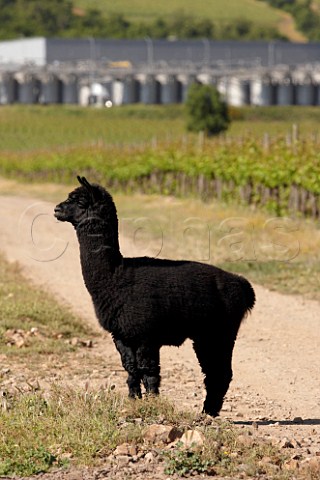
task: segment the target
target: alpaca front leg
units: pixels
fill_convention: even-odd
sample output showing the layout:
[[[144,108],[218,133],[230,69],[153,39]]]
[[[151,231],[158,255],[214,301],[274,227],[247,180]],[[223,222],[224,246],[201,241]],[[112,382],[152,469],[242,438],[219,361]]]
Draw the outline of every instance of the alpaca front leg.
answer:
[[[129,390],[129,398],[142,398],[141,387],[141,378],[139,370],[137,364],[135,354],[132,348],[125,345],[122,341],[123,340],[115,339],[114,340],[116,347],[120,354],[123,367],[128,373],[127,383]]]
[[[147,394],[154,394],[158,396],[161,377],[160,376],[160,350],[158,346],[143,345],[138,347],[136,353],[137,365]]]

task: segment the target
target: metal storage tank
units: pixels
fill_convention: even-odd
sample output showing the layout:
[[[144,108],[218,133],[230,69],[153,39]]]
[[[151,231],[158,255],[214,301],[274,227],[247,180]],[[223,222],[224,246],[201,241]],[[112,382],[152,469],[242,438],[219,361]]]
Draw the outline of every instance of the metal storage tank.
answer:
[[[246,105],[250,103],[250,81],[246,78],[225,76],[218,79],[217,84],[217,88],[220,93],[223,97],[227,103],[233,106],[241,106]]]
[[[160,84],[160,104],[167,104],[178,103],[178,84],[175,75],[169,75],[163,74],[165,75],[158,75],[157,78]]]
[[[113,81],[112,86],[112,90],[111,99],[114,105],[122,105],[124,102],[124,82],[118,79],[117,79]]]
[[[41,76],[41,89],[39,98],[39,102],[43,104],[56,104],[62,102],[62,83],[60,79],[56,75],[49,73]]]
[[[160,84],[158,80],[152,75],[141,75],[137,77],[140,82],[140,101],[145,104],[160,104]]]
[[[130,75],[129,75],[125,77],[124,82],[124,94],[123,103],[128,104],[136,103],[139,102],[139,95],[140,85],[136,78]]]
[[[10,104],[14,103],[17,99],[18,98],[17,87],[17,82],[13,74],[6,72],[4,72],[0,74],[0,104]]]
[[[213,82],[212,75],[208,73],[204,72],[203,72],[197,75],[197,81],[202,84],[207,85],[212,84]]]
[[[231,77],[229,85],[228,97],[227,101],[230,105],[235,106],[239,106],[248,105],[250,102],[250,83],[247,78],[235,77]]]
[[[294,105],[294,88],[291,75],[289,71],[278,71],[273,74],[273,78],[275,83],[276,93],[276,105]]]
[[[292,75],[295,91],[295,103],[298,105],[315,105],[315,86],[313,82],[313,79],[310,73],[304,70],[296,70]]]
[[[81,85],[79,89],[79,104],[82,106],[88,106],[90,103],[90,95],[91,93],[90,86],[87,84],[83,85]]]
[[[224,76],[220,78],[218,78],[217,83],[217,89],[226,102],[228,98],[229,84],[229,78],[228,76]]]
[[[77,75],[73,74],[62,76],[61,75],[62,85],[62,102],[65,104],[78,104],[79,102],[79,90],[78,79]]]
[[[15,76],[18,86],[18,95],[17,102],[25,104],[34,104],[39,102],[40,93],[41,89],[41,84],[38,78],[37,78],[32,74],[28,72],[18,72]]]
[[[257,74],[251,79],[250,84],[250,104],[257,106],[266,106],[274,104],[274,87],[270,75],[263,73]]]
[[[188,95],[188,91],[190,87],[192,84],[197,82],[196,76],[195,75],[185,74],[181,74],[177,76],[178,88],[178,102],[183,104],[186,100]]]
[[[313,79],[315,94],[315,105],[320,105],[320,70],[315,70],[312,75]]]

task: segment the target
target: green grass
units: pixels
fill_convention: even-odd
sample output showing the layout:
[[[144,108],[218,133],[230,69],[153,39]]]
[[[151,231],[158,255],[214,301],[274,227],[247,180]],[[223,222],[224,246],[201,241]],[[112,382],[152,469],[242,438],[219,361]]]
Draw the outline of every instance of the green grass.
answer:
[[[32,285],[24,278],[18,265],[8,263],[0,254],[0,269],[1,273],[0,288],[0,343],[1,353],[12,358],[17,357],[24,359],[32,357],[35,363],[51,354],[59,354],[76,350],[66,340],[76,336],[83,337],[94,334],[85,324],[65,307],[60,306],[49,294]]]
[[[166,139],[171,131],[170,136],[181,136],[184,128],[183,119],[181,113],[182,107],[167,107],[169,108],[139,106],[121,107],[109,109],[94,109],[77,107],[51,106],[42,107],[36,106],[30,106],[24,107],[17,105],[1,108],[0,113],[0,150],[13,151],[23,151],[35,149],[49,149],[53,147],[62,148],[68,146],[91,145],[97,143],[114,144],[133,144],[150,141],[155,135],[160,140]]]
[[[73,147],[96,145],[121,146],[143,144],[154,145],[155,139],[158,143],[172,141],[184,142],[186,137],[186,121],[184,105],[160,106],[151,106],[137,105],[116,107],[111,109],[100,109],[63,106],[29,106],[16,105],[12,106],[2,106],[0,110],[0,152],[52,151],[57,148],[57,153],[67,147]],[[293,122],[298,124],[302,135],[309,135],[317,132],[320,124],[320,109],[313,107],[255,107],[231,108],[231,114],[234,119],[226,135],[233,137],[250,136],[261,141],[264,134],[268,133],[272,136],[285,135],[291,131]],[[197,144],[197,137],[189,134],[189,143]]]
[[[302,295],[306,298],[320,300],[320,271],[319,258],[301,256],[301,258],[291,262],[276,262],[272,261],[258,262],[223,262],[220,267],[242,274],[258,284],[262,285],[271,290],[276,291],[286,294],[291,294]]]
[[[8,411],[4,412],[0,410],[1,422],[0,455],[0,475],[32,475],[47,471],[52,465],[61,466],[69,463],[68,454],[76,458],[79,464],[87,465],[93,461],[103,447],[109,452],[116,446],[120,431],[116,428],[121,402],[116,395],[109,396],[105,394],[86,395],[84,391],[82,395],[70,391],[54,390],[49,399],[41,394],[18,395],[8,399]]]
[[[298,472],[285,473],[282,467],[288,458],[268,441],[258,436],[252,437],[252,432],[243,430],[241,438],[235,427],[227,422],[219,421],[208,422],[188,412],[179,412],[163,398],[146,398],[140,401],[125,400],[109,390],[91,391],[82,391],[55,386],[50,392],[36,392],[25,395],[15,394],[7,399],[7,409],[0,409],[1,434],[0,439],[0,476],[28,476],[45,472],[52,468],[77,466],[81,467],[100,466],[105,468],[107,458],[123,441],[135,445],[142,459],[148,451],[152,451],[167,474],[191,475],[203,473],[232,476],[239,475],[245,465],[248,478],[256,478],[257,474],[273,473],[273,480],[288,479]],[[179,443],[169,450],[162,444],[149,444],[144,439],[144,432],[147,426],[155,423],[161,423],[177,426],[181,432],[196,428],[203,433],[205,440],[203,447],[184,449]],[[270,458],[270,464],[259,465],[260,460],[266,457]],[[240,441],[245,435],[247,438],[246,442]],[[276,469],[271,464],[277,465]]]
[[[231,110],[235,118],[229,131],[230,135],[243,135],[247,133],[255,137],[261,136],[265,133],[269,133],[272,136],[285,135],[291,131],[293,123],[298,125],[301,135],[310,135],[318,133],[320,124],[320,109],[316,107],[282,106],[258,107],[247,107],[235,108]]]
[[[245,18],[261,25],[273,26],[281,19],[278,11],[256,0],[229,0],[226,2],[219,0],[199,0],[196,4],[190,0],[175,0],[172,2],[164,1],[158,4],[144,0],[119,0],[116,2],[104,2],[100,0],[76,0],[74,5],[84,8],[98,8],[107,14],[114,13],[122,13],[127,18],[133,21],[151,21],[158,17],[170,17],[174,12],[181,11],[187,14],[201,18],[207,18],[216,22],[233,21],[241,18]]]

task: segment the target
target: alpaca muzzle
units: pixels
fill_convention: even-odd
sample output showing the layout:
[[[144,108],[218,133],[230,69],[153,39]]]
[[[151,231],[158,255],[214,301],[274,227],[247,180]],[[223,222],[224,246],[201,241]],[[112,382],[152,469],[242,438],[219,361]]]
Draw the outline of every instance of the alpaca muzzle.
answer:
[[[58,219],[60,221],[64,221],[65,219],[65,215],[63,210],[60,205],[57,205],[54,209],[54,217]]]

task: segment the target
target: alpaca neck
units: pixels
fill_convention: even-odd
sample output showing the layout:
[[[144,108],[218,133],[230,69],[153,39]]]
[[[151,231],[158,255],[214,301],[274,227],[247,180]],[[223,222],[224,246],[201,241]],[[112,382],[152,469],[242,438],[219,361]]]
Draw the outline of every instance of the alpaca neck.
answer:
[[[120,252],[118,238],[118,227],[112,229],[108,223],[94,219],[94,221],[88,220],[77,227],[76,230],[80,248],[80,256],[82,271],[85,283],[91,295],[93,295],[100,290],[101,287],[112,281],[112,276],[115,270],[122,260],[122,256]]]

